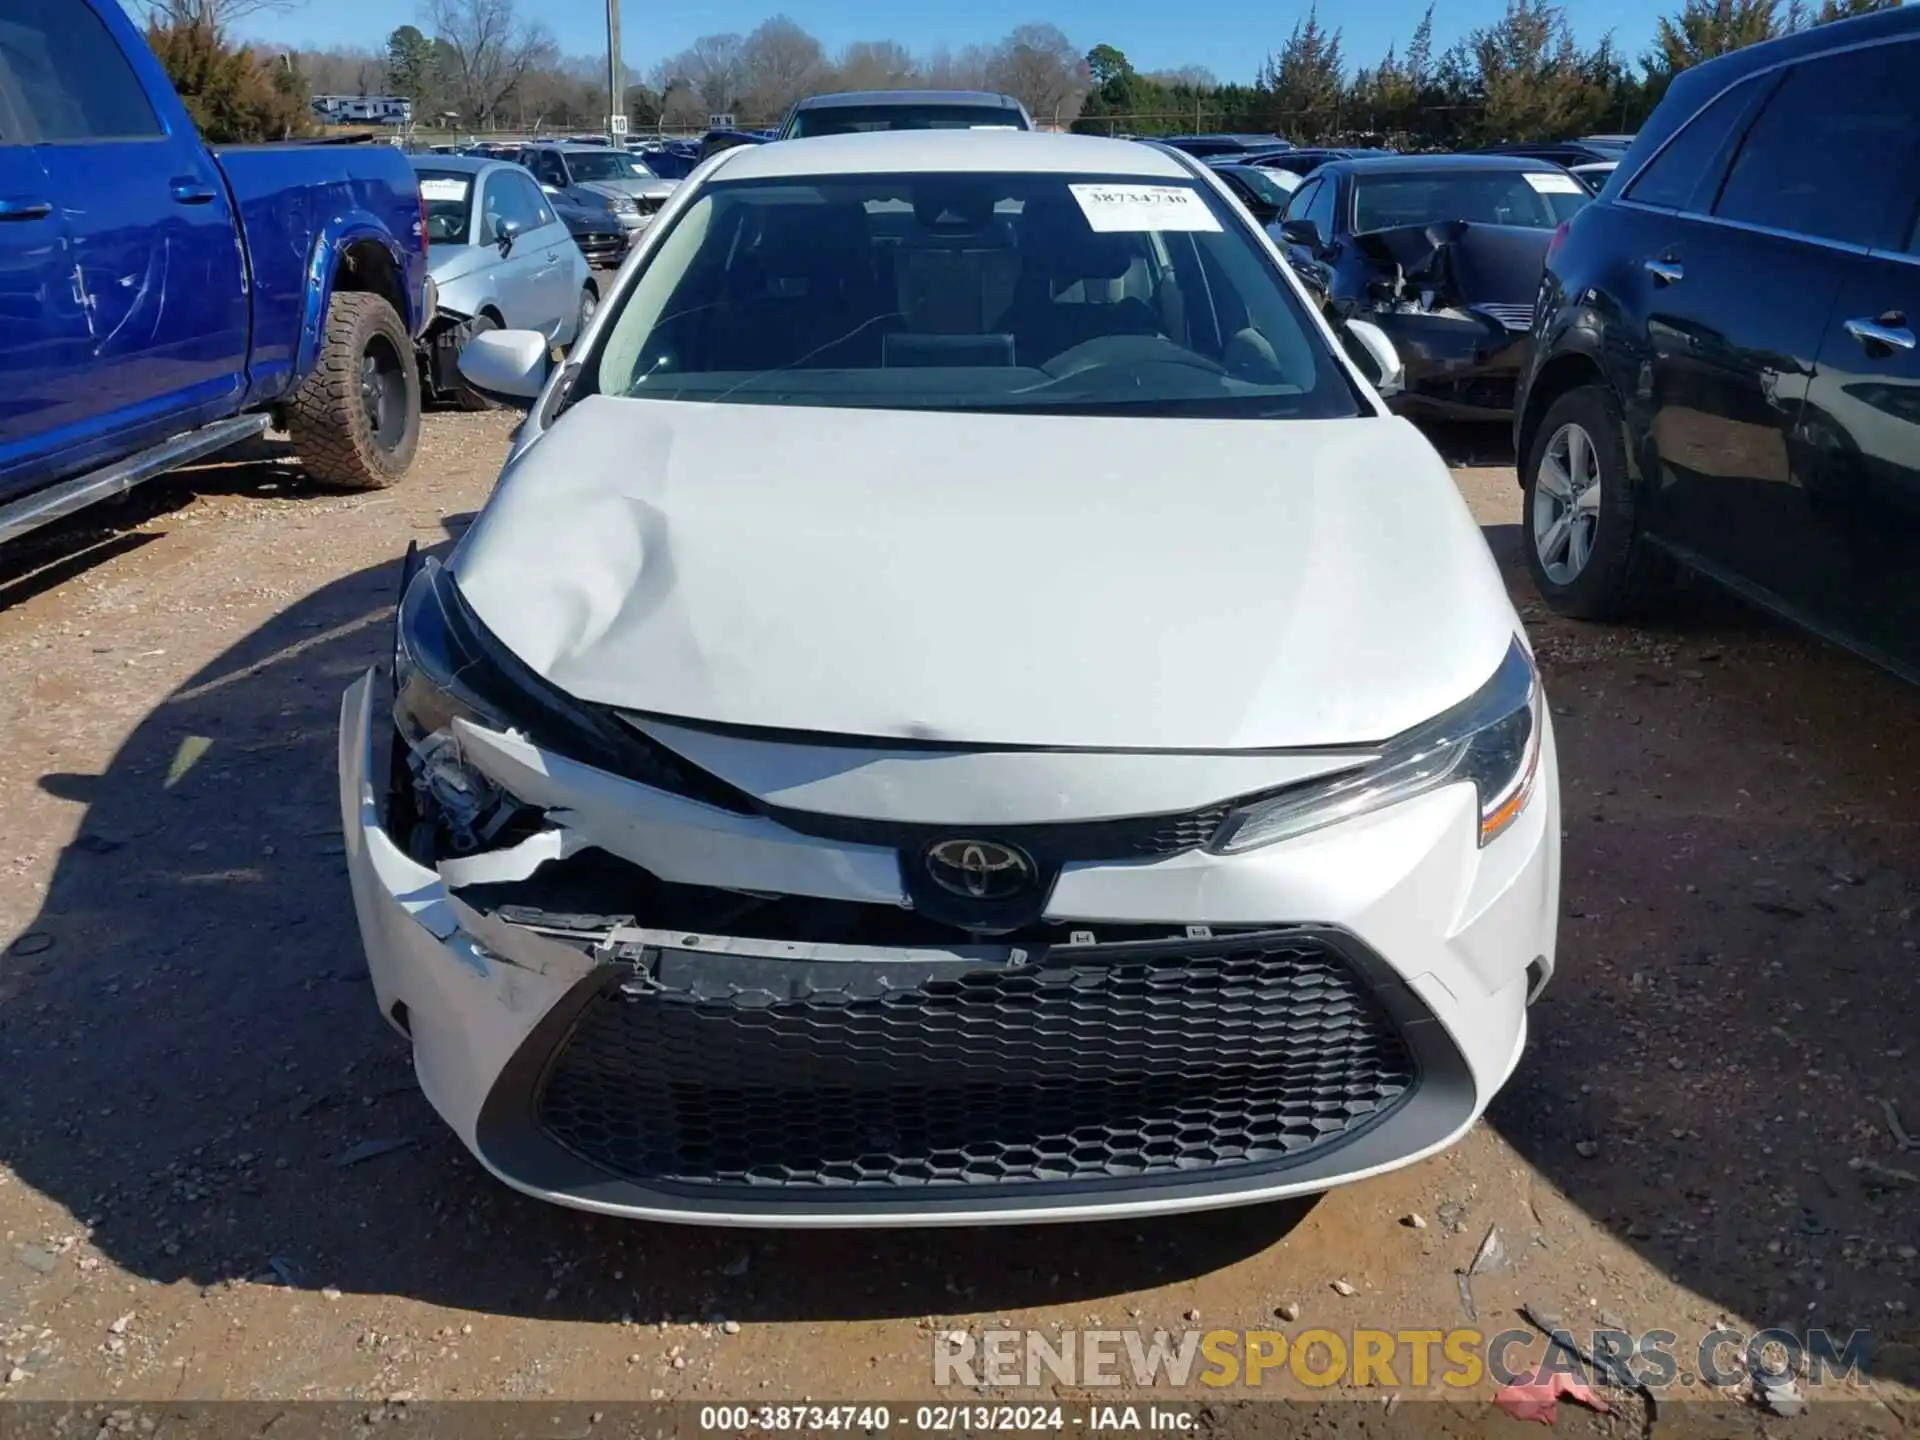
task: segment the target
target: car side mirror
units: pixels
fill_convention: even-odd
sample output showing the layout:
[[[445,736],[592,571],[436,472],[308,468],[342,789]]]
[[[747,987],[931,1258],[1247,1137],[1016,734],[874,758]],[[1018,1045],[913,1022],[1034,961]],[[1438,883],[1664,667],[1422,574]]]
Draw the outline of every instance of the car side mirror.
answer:
[[[548,340],[538,332],[526,330],[490,330],[472,336],[461,350],[456,364],[463,379],[481,394],[517,408],[530,408],[544,387],[552,367]]]
[[[522,227],[514,220],[504,217],[496,221],[494,229],[494,236],[503,257],[510,254],[515,239]]]
[[[1299,218],[1283,220],[1281,227],[1282,237],[1286,242],[1306,248],[1316,253],[1324,246],[1324,240],[1315,221]]]
[[[1339,328],[1340,337],[1347,354],[1384,399],[1401,393],[1405,385],[1404,365],[1393,343],[1382,329],[1368,321],[1354,319],[1343,322]]]

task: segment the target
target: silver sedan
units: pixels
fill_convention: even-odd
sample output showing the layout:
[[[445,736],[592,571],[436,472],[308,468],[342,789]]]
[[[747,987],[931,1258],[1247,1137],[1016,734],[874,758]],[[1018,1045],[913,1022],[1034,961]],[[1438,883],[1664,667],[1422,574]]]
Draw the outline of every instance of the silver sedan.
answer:
[[[584,254],[531,175],[517,164],[466,157],[430,155],[415,158],[430,247],[430,271],[437,288],[437,312],[424,337],[427,382],[434,391],[476,408],[486,403],[458,379],[457,356],[475,334],[496,329],[537,331],[556,346],[570,343],[598,304],[599,290]]]

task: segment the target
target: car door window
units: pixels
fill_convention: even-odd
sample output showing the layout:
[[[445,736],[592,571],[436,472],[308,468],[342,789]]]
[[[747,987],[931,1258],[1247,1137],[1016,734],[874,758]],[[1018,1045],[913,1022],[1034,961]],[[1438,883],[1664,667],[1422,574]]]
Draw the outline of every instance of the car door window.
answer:
[[[1322,183],[1304,211],[1303,218],[1315,223],[1323,240],[1331,241],[1336,232],[1335,215],[1338,186],[1330,179]]]
[[[1750,127],[1713,210],[1717,217],[1856,246],[1886,243],[1896,196],[1886,177],[1907,173],[1920,127],[1920,44],[1908,43],[1847,52],[1807,61],[1792,68]]]
[[[538,176],[540,183],[564,189],[569,184],[565,168],[557,155],[546,151],[538,156],[534,173]]]
[[[1692,118],[1631,182],[1623,197],[1634,202],[1663,209],[1702,210],[1710,204],[1730,151],[1730,145],[1759,94],[1774,80],[1773,76],[1755,76],[1729,89]]]
[[[555,216],[538,186],[529,178],[518,174],[508,173],[500,177],[508,183],[514,196],[513,203],[528,229],[541,228],[555,223]]]
[[[1319,191],[1325,187],[1326,182],[1322,180],[1309,180],[1294,193],[1290,200],[1285,213],[1285,219],[1307,219],[1307,207],[1312,204]]]
[[[535,204],[533,198],[538,193],[536,188],[511,171],[501,171],[491,175],[487,185],[487,212],[490,218],[491,235],[497,239],[503,225],[511,227],[514,233],[523,234],[539,228],[550,220],[550,214],[544,205]]]
[[[19,109],[16,123],[31,127],[35,141],[47,144],[160,137],[163,130],[138,78],[103,22],[82,0],[7,0],[0,26],[0,86],[14,98],[8,110]]]

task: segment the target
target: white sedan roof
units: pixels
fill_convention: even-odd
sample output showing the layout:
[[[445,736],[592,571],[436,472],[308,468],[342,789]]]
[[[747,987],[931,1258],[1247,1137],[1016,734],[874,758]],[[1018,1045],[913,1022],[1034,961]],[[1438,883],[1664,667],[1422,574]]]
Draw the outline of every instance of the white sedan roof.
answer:
[[[728,180],[783,178],[834,174],[940,172],[1036,173],[1075,173],[1159,179],[1192,179],[1192,172],[1165,151],[1130,141],[1070,134],[973,129],[969,130],[903,130],[825,136],[735,147],[716,174]]]

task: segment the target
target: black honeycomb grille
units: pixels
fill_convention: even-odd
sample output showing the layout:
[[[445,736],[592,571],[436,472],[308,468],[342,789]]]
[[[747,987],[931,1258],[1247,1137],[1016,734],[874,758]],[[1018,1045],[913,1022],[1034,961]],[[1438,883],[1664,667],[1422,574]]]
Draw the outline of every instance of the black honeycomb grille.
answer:
[[[874,974],[880,964],[816,967],[861,974],[844,988],[778,992],[730,984],[723,995],[640,980],[595,997],[549,1067],[536,1102],[539,1123],[553,1139],[600,1168],[635,1180],[817,1194],[838,1189],[1104,1182],[1294,1161],[1364,1127],[1414,1090],[1418,1071],[1408,1049],[1359,976],[1324,942],[1294,937],[1145,947],[1103,963],[1062,954],[1027,969],[966,969],[901,985]]]
[[[1206,844],[1226,821],[1234,806],[1223,804],[1192,812],[1115,820],[1058,822],[1038,825],[967,826],[906,824],[766,807],[769,816],[784,827],[824,839],[896,849],[904,854],[916,853],[936,841],[977,832],[998,841],[1018,845],[1050,869],[1071,861],[1162,857],[1182,853]]]

